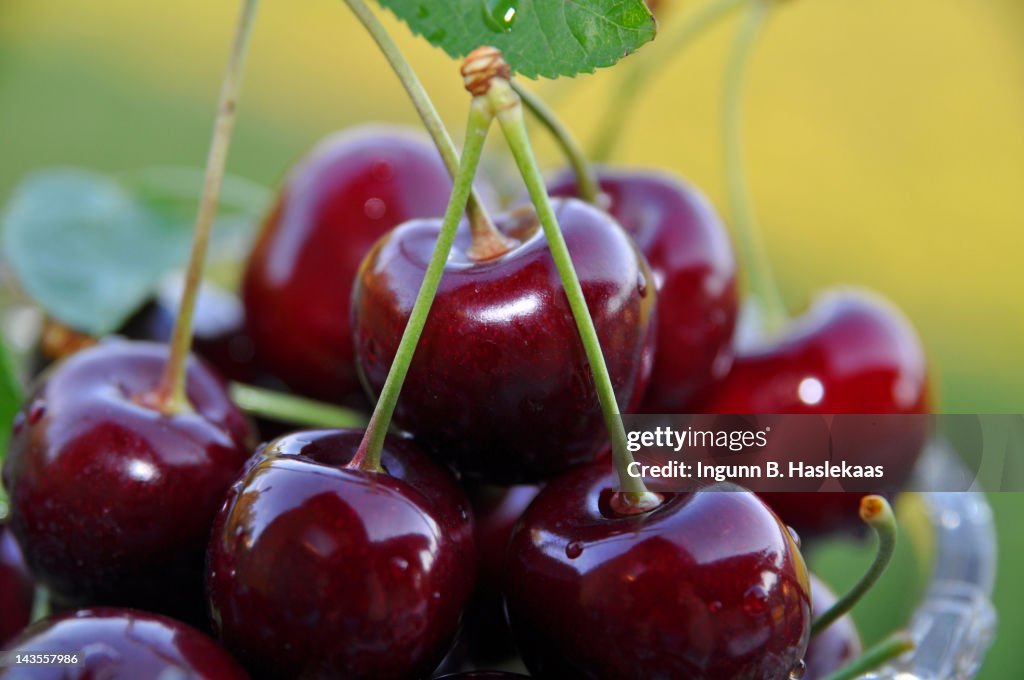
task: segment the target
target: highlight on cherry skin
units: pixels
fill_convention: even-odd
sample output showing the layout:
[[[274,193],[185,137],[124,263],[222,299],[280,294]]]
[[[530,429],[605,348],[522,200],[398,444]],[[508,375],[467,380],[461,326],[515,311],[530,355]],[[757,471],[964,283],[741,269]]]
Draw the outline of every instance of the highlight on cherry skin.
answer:
[[[472,238],[467,227],[459,232],[395,410],[395,424],[410,432],[427,451],[471,479],[500,484],[534,481],[593,459],[608,441],[583,345],[533,210],[525,209],[496,217],[496,226],[511,242],[508,252],[479,262],[471,257]],[[599,337],[619,403],[626,409],[637,406],[651,374],[654,353],[656,292],[648,264],[624,230],[609,215],[577,199],[563,199],[554,206]],[[370,394],[376,394],[383,386],[440,226],[436,219],[409,221],[377,242],[359,269],[353,297],[353,333],[359,372]]]

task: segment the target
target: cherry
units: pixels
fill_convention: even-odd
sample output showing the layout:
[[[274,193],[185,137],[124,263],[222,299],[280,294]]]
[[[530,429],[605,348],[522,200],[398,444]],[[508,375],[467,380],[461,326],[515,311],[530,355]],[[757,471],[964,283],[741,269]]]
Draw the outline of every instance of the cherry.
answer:
[[[861,641],[854,622],[849,615],[844,615],[811,640],[804,658],[806,670],[802,680],[821,680],[861,655]],[[826,611],[836,602],[837,598],[823,581],[811,574],[812,614],[816,617]]]
[[[715,389],[701,410],[709,413],[794,414],[916,414],[928,411],[927,368],[921,344],[911,325],[897,309],[877,296],[854,290],[834,290],[820,295],[806,313],[793,321],[778,335],[738,349],[730,374]],[[842,458],[861,465],[885,464],[885,488],[870,491],[896,491],[909,477],[927,436],[924,421],[910,418],[891,427],[844,437]],[[863,527],[857,511],[863,493],[822,492],[816,493],[779,492],[762,494],[782,519],[807,538],[838,527],[860,531]]]
[[[387,472],[368,472],[348,466],[364,435],[360,430],[301,431],[266,444],[251,460],[241,480],[233,487],[215,525],[209,551],[207,582],[214,625],[225,642],[251,670],[270,677],[400,678],[427,674],[439,663],[453,637],[474,582],[473,526],[468,501],[448,474],[421,454],[410,441],[389,436],[384,445],[382,463]]]
[[[688,413],[694,408],[695,399],[726,372],[729,364],[731,340],[737,313],[736,268],[728,236],[712,205],[698,190],[672,174],[647,170],[628,170],[602,166],[596,169],[597,178],[608,203],[607,210],[634,239],[650,264],[658,294],[657,311],[657,348],[651,382],[639,411],[647,413]],[[564,174],[551,183],[550,190],[554,195],[574,195],[576,191],[575,175]]]
[[[381,235],[409,218],[441,216],[453,185],[438,153],[424,138],[397,128],[363,126],[326,138],[291,171],[249,257],[242,290],[247,324],[260,361],[291,387],[306,395],[358,405],[363,396],[356,376],[351,340],[349,308],[353,278],[364,255]]]
[[[479,262],[466,254],[472,243],[467,228],[460,231],[414,356],[395,414],[395,423],[411,432],[428,450],[470,477],[498,484],[539,479],[578,463],[591,460],[607,439],[584,349],[546,242],[532,210],[522,210],[496,219],[496,226],[513,244],[507,253]],[[619,403],[635,405],[650,374],[654,340],[653,318],[655,295],[648,266],[627,235],[608,215],[576,199],[564,199],[554,206],[591,312]],[[374,245],[360,269],[353,299],[354,341],[360,370],[370,391],[378,392],[383,385],[441,225],[434,219],[407,222]]]
[[[99,608],[75,611],[50,617],[33,625],[4,648],[14,652],[78,655],[78,662],[71,666],[15,666],[9,657],[6,665],[0,665],[0,678],[10,679],[30,677],[35,680],[60,680],[66,678],[102,678],[106,680],[135,680],[141,678],[188,678],[198,680],[246,680],[248,676],[232,657],[212,639],[185,624],[159,615],[127,609]]]
[[[229,399],[222,382],[203,362],[192,358],[187,365],[187,395],[193,408],[169,416],[147,405],[160,382],[168,357],[167,346],[115,339],[76,353],[52,368],[32,390],[14,424],[2,477],[11,497],[11,527],[36,578],[63,604],[123,604],[190,614],[201,609],[203,555],[210,527],[225,493],[250,453],[250,425]]]
[[[508,553],[506,601],[508,616],[528,669],[544,677],[585,678],[609,677],[624,678],[675,677],[691,679],[784,678],[800,666],[810,632],[810,586],[804,561],[788,530],[758,497],[731,485],[717,485],[693,492],[665,496],[661,505],[643,514],[617,514],[613,472],[603,463],[572,470],[546,486],[524,514],[512,536]]]
[[[28,625],[31,616],[34,594],[33,580],[24,561],[21,551],[5,522],[0,522],[0,645]]]

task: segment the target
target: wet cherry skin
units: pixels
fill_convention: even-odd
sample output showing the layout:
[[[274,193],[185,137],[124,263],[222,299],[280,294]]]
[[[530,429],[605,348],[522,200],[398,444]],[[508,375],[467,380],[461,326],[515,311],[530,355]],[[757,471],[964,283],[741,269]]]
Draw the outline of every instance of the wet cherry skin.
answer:
[[[62,605],[115,604],[170,611],[183,615],[202,610],[202,579],[204,551],[212,522],[226,492],[250,454],[253,435],[247,419],[230,401],[222,380],[203,362],[191,356],[187,366],[187,393],[193,409],[169,416],[145,404],[157,389],[169,354],[166,345],[113,339],[76,353],[51,368],[38,379],[16,418],[2,479],[10,495],[11,526],[33,574]]]
[[[246,680],[250,677],[229,654],[212,639],[197,630],[175,620],[154,614],[130,609],[97,608],[74,611],[52,616],[34,624],[3,648],[10,651],[42,652],[79,655],[79,664],[71,666],[0,666],[0,679],[13,680],[30,677],[34,680],[64,680],[70,678],[114,680],[138,680],[144,678],[187,678],[191,680]]]
[[[909,321],[890,303],[869,292],[851,289],[837,289],[822,293],[803,315],[793,320],[779,335],[738,350],[730,373],[715,389],[701,410],[708,413],[770,414],[925,414],[929,408],[927,365],[921,343]],[[877,493],[892,493],[907,481],[926,440],[926,425],[922,419],[909,419],[874,436],[848,434],[840,456],[852,464],[885,464],[884,488],[870,489]],[[777,492],[762,495],[782,519],[806,539],[838,528],[862,530],[858,509],[863,492]]]
[[[230,493],[215,525],[209,549],[207,583],[214,625],[224,642],[253,673],[270,678],[419,678],[437,666],[458,629],[459,617],[473,587],[475,563],[472,516],[468,502],[449,474],[418,451],[411,441],[388,437],[381,461],[388,472],[372,473],[346,467],[361,441],[362,430],[297,431],[268,444],[255,455]]]
[[[667,495],[662,505],[646,514],[620,516],[610,506],[614,476],[605,463],[574,469],[546,486],[524,514],[511,538],[506,575],[507,614],[525,663],[535,676],[567,678],[687,678],[691,680],[728,680],[736,678],[784,678],[799,665],[808,643],[810,620],[810,584],[802,557],[788,530],[756,495],[721,484],[695,492]]]
[[[357,404],[364,398],[354,368],[349,313],[353,277],[364,255],[381,235],[408,219],[443,215],[452,184],[438,153],[423,136],[396,128],[362,125],[324,139],[290,172],[249,257],[242,290],[247,323],[259,360],[297,392],[314,397]]]
[[[507,485],[539,479],[593,458],[606,440],[602,417],[580,337],[544,236],[531,209],[496,217],[496,226],[515,242],[511,250],[490,260],[474,261],[466,254],[471,242],[467,228],[460,231],[418,345],[395,414],[395,423],[414,435],[430,453],[451,464],[470,479]],[[595,324],[619,404],[627,408],[638,400],[650,375],[653,357],[655,292],[647,264],[626,233],[607,214],[573,198],[555,201],[555,209]],[[413,220],[402,225],[376,244],[361,266],[353,298],[353,327],[358,366],[370,392],[377,394],[384,383],[440,228],[440,220]]]
[[[801,680],[821,680],[861,655],[861,641],[856,627],[850,615],[844,615],[818,634],[809,644],[804,660],[806,665],[805,674]],[[814,618],[818,617],[830,608],[837,599],[833,592],[819,578],[811,574],[812,612]]]
[[[634,239],[650,264],[657,290],[657,347],[651,381],[639,410],[643,413],[692,413],[696,399],[727,372],[731,351],[731,341],[737,314],[736,266],[728,236],[722,223],[708,199],[694,187],[667,172],[599,167],[596,171],[610,213]],[[572,175],[565,174],[549,184],[553,195],[575,195],[576,185]]]
[[[5,521],[0,521],[0,645],[23,629],[30,622],[34,593],[34,584],[21,552]]]

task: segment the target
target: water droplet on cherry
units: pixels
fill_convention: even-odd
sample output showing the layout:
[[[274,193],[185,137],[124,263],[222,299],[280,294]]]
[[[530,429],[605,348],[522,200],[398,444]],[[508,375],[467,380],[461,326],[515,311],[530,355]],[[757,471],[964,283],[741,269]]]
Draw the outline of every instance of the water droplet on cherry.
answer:
[[[707,606],[709,613],[716,614],[723,609],[723,602],[716,600],[708,603]]]
[[[565,550],[566,556],[570,559],[576,559],[582,554],[584,549],[581,543],[577,541],[571,541],[566,546]]]
[[[637,290],[640,297],[642,298],[646,297],[648,290],[648,282],[647,277],[643,271],[639,271],[637,277]]]
[[[363,211],[367,218],[374,220],[378,220],[384,217],[387,211],[387,206],[385,202],[378,198],[374,197],[367,200],[364,204]]]
[[[801,539],[797,531],[791,526],[787,525],[787,529],[793,541],[798,548],[801,547]]]
[[[807,668],[806,663],[802,660],[800,660],[789,673],[789,680],[802,680],[805,676]]]

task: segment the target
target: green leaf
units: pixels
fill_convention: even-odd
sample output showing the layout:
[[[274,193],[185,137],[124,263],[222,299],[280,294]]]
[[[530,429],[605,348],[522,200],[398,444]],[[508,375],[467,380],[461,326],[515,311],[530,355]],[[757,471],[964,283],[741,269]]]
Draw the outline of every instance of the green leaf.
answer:
[[[17,187],[0,221],[3,252],[26,292],[52,317],[80,331],[99,336],[114,332],[148,299],[163,276],[186,263],[192,236],[192,225],[203,176],[195,171],[139,173],[119,182],[103,174],[79,169],[51,169],[32,174]],[[228,181],[224,213],[215,229],[214,251],[220,243],[237,241],[240,233],[250,234],[257,214],[261,212],[267,195]]]
[[[383,5],[408,24],[414,33],[422,36],[454,57],[462,57],[479,46],[490,45],[501,49],[512,70],[530,78],[541,76],[551,78],[592,72],[597,68],[610,66],[655,37],[656,22],[642,0],[378,0]]]
[[[19,407],[22,398],[20,386],[16,379],[13,365],[8,354],[4,340],[0,336],[0,462],[2,462],[6,454],[12,421]],[[0,480],[0,518],[5,516],[7,508],[7,498]]]

